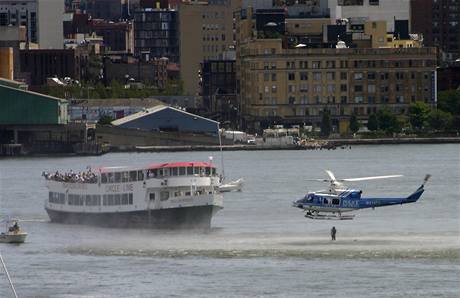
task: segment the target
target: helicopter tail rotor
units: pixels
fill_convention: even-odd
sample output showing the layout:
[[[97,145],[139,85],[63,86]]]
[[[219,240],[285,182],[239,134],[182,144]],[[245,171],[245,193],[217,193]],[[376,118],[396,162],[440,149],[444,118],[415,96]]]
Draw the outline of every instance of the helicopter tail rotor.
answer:
[[[429,179],[430,179],[431,175],[432,174],[426,174],[426,175],[423,182],[422,186],[424,186]]]

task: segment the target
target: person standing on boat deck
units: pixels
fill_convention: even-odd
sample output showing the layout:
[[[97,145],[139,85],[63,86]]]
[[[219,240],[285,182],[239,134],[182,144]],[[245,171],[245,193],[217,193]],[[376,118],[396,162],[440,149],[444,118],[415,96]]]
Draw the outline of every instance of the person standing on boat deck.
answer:
[[[331,240],[334,241],[336,240],[336,233],[337,231],[334,225],[331,230]]]

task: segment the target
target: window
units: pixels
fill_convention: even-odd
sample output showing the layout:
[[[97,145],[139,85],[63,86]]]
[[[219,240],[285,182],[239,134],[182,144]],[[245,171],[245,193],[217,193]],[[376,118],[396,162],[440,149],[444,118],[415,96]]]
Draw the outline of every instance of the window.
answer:
[[[193,175],[193,167],[187,167],[187,175]]]
[[[149,195],[149,199],[150,201],[154,201],[155,199],[155,193],[150,193]]]
[[[335,80],[335,73],[333,72],[327,72],[326,76],[327,74],[327,80]]]
[[[312,64],[312,68],[317,69],[321,68],[321,61],[313,61]]]
[[[336,89],[336,86],[333,84],[328,84],[327,87],[327,91],[330,93],[335,93]]]
[[[134,182],[137,181],[137,171],[130,171],[129,174],[129,180],[130,182]]]
[[[161,191],[160,194],[160,199],[161,201],[165,201],[169,199],[169,192],[167,191]]]
[[[333,68],[331,69],[335,68],[335,61],[326,61],[326,67],[329,68]]]
[[[340,79],[343,80],[347,80],[347,73],[345,72],[341,72],[340,75]]]
[[[277,74],[276,73],[272,73],[271,75],[271,79],[272,81],[276,81],[277,79]]]
[[[341,84],[340,87],[340,91],[342,92],[346,92],[347,90],[347,85],[345,84]]]
[[[363,78],[363,73],[359,72],[353,74],[355,75],[353,76],[355,80],[362,80]]]
[[[363,86],[361,85],[355,85],[354,88],[354,92],[362,92],[363,90]]]
[[[316,93],[321,93],[321,85],[314,85],[313,87],[313,91]]]
[[[115,181],[113,182],[118,183],[122,182],[121,181],[121,173],[119,172],[115,172]]]
[[[308,80],[308,73],[306,72],[300,72],[300,80],[305,80],[303,81]]]
[[[267,72],[265,72],[264,75],[264,81],[269,81],[269,76],[271,75]]]
[[[321,76],[322,77],[320,72],[314,72],[313,75],[313,80],[318,80],[316,81],[321,80]]]
[[[376,75],[375,72],[369,72],[368,75],[368,80],[375,80],[376,79]]]
[[[138,181],[140,181],[144,180],[144,174],[142,170],[140,171],[138,171]]]
[[[293,81],[291,80],[295,80],[295,73],[288,73],[288,80]]]
[[[186,168],[184,167],[180,167],[179,170],[179,175],[182,176],[186,175]]]
[[[272,93],[276,93],[277,91],[277,87],[278,86],[274,85],[272,87]]]
[[[363,101],[363,97],[361,96],[355,96],[354,100],[356,104],[357,103],[362,103]]]
[[[301,91],[299,92],[308,92],[308,84],[302,83],[304,84],[300,84],[299,90]]]
[[[288,92],[292,93],[296,91],[295,85],[288,85]]]
[[[376,91],[376,86],[374,85],[368,85],[368,93],[375,93]]]

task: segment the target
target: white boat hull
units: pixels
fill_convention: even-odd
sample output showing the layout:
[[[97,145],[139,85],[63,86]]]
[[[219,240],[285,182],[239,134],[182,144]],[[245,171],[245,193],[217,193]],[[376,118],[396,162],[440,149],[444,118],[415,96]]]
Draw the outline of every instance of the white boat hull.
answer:
[[[226,184],[223,184],[219,186],[219,191],[222,192],[243,191],[242,190],[242,189],[244,185],[244,181],[241,177],[240,179],[230,182]]]
[[[8,232],[10,233],[4,233],[0,234],[0,243],[24,243],[27,235],[28,234],[24,232],[14,233]]]

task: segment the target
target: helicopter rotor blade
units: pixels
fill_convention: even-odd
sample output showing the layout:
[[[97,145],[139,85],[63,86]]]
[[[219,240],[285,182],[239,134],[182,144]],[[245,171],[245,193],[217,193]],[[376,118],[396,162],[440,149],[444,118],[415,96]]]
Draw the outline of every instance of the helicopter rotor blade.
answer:
[[[328,174],[329,178],[330,176],[331,181],[335,181],[337,180],[332,172],[333,171],[327,170],[324,171]]]
[[[401,177],[404,175],[387,175],[385,176],[375,176],[356,178],[350,178],[340,179],[337,181],[345,181],[352,182],[357,181],[374,180],[381,179],[385,179]]]
[[[310,181],[325,182],[330,182],[330,180],[326,179],[305,179],[306,181]]]

